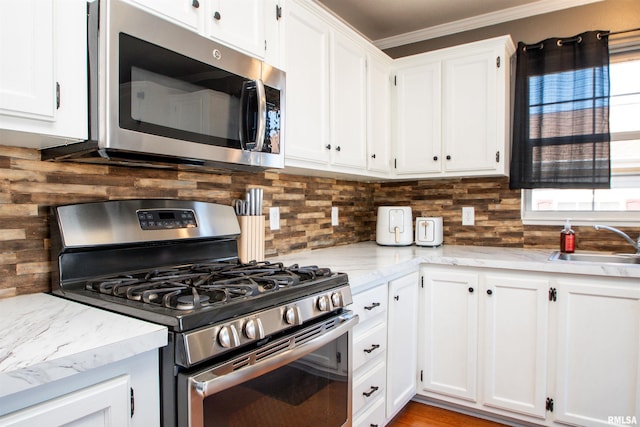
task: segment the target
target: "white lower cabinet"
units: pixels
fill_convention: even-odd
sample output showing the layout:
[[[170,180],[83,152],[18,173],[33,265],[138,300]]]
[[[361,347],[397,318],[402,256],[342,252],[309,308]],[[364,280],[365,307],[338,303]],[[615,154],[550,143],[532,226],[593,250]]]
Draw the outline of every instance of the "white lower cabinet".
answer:
[[[381,283],[380,285],[354,295],[351,308],[359,317],[359,323],[354,327],[353,364],[353,390],[352,419],[355,426],[385,425],[385,403],[386,375],[387,319],[388,288],[387,283]]]
[[[102,383],[91,386],[63,396],[25,409],[6,417],[0,419],[0,424],[9,427],[25,427],[37,425],[43,426],[64,425],[99,427],[97,426],[129,426],[129,389],[129,376],[125,375]]]
[[[359,322],[354,329],[353,360],[353,426],[385,426],[415,394],[416,390],[418,294],[419,276],[416,272],[391,281],[382,283],[365,291],[354,295],[351,309],[359,315]]]
[[[422,381],[418,388],[420,395],[505,416],[524,416],[528,422],[541,422],[546,417],[548,316],[548,280],[530,275],[447,267],[429,266],[421,269],[423,285],[421,300],[419,371]]]
[[[418,385],[418,394],[428,401],[505,417],[509,424],[521,422],[550,426],[620,426],[638,424],[640,417],[640,282],[636,279],[430,265],[421,267],[421,281],[418,368],[421,379]]]
[[[585,278],[559,279],[555,284],[557,291],[558,316],[556,365],[556,392],[554,396],[554,420],[563,424],[587,426],[638,425],[640,421],[640,284],[637,279]]]
[[[408,401],[416,394],[418,335],[418,305],[419,275],[417,272],[389,282],[389,299],[387,345],[387,371],[386,416],[389,420],[397,414]]]
[[[74,375],[21,392],[3,397],[0,402],[0,426],[14,427],[41,426],[72,426],[76,427],[125,426],[137,427],[158,426],[160,421],[159,380],[158,353],[155,349],[127,359]]]

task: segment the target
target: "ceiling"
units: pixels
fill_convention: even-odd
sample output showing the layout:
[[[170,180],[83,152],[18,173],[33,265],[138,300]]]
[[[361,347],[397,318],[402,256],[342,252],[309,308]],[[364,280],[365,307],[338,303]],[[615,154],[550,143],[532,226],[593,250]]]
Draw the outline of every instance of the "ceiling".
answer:
[[[387,48],[457,33],[535,15],[595,2],[603,0],[314,0],[331,11],[381,48]]]

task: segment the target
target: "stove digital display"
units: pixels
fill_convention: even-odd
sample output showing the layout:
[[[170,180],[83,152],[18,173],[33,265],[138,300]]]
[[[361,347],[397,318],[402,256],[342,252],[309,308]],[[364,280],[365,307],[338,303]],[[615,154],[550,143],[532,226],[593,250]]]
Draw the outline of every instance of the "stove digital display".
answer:
[[[174,229],[185,228],[195,228],[197,225],[195,214],[192,210],[175,209],[167,210],[140,210],[136,212],[141,229],[146,230]]]

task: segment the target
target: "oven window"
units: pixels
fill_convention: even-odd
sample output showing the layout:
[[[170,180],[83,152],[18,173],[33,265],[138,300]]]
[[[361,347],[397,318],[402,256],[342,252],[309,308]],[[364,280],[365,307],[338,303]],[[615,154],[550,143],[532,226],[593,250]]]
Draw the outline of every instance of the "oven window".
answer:
[[[238,427],[255,426],[283,426],[308,425],[332,427],[342,426],[347,420],[349,407],[348,358],[347,333],[343,336],[301,359],[239,385],[213,395],[204,400],[204,426],[234,426]]]

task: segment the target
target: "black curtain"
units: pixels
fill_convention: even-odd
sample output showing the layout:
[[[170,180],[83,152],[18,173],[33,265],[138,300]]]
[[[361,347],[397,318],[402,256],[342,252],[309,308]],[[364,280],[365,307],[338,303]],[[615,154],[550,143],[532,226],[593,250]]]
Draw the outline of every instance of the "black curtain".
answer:
[[[607,32],[591,31],[569,38],[551,38],[533,45],[518,44],[517,56],[510,188],[610,188],[609,79],[609,53]]]

